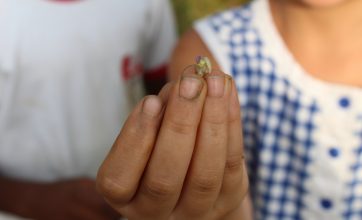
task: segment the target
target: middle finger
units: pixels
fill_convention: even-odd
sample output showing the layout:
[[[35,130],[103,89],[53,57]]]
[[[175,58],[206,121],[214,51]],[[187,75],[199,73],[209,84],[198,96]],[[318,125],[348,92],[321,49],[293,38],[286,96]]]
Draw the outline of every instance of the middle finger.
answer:
[[[148,216],[149,219],[164,219],[171,213],[178,199],[191,158],[195,143],[197,131],[206,94],[206,88],[204,85],[204,81],[200,76],[194,75],[183,75],[179,81],[171,89],[165,113],[156,144],[147,168],[144,175],[138,194],[134,200],[132,205],[137,212],[142,216],[142,219],[147,219],[143,216]]]
[[[223,176],[227,152],[228,122],[228,113],[229,106],[231,78],[225,74],[215,71],[206,77],[208,88],[208,94],[204,106],[202,118],[200,124],[196,146],[192,161],[180,201],[176,211],[180,219],[198,219],[206,213],[211,213],[210,210],[215,202],[221,187]]]

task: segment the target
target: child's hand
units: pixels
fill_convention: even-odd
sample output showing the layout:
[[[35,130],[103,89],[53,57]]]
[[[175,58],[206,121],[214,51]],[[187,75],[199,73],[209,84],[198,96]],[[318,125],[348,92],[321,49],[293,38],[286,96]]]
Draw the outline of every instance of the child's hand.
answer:
[[[124,216],[130,219],[158,219],[193,219],[202,220],[227,219],[225,216],[234,212],[240,205],[246,193],[248,186],[248,182],[243,160],[240,112],[236,89],[231,78],[222,73],[211,72],[203,78],[196,74],[191,75],[185,74],[176,82],[167,84],[158,96],[149,96],[139,103],[130,115],[113,147],[100,169],[98,175],[98,187],[110,204]]]

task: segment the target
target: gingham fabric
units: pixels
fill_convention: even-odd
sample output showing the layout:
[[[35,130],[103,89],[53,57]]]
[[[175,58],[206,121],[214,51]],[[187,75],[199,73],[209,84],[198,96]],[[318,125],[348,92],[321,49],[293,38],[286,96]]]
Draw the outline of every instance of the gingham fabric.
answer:
[[[195,23],[195,28],[218,62],[223,71],[232,75],[237,85],[241,106],[245,152],[248,164],[252,199],[255,219],[267,220],[276,219],[304,219],[309,220],[320,219],[362,219],[362,89],[350,86],[330,83],[318,79],[305,72],[301,66],[296,62],[282,40],[273,23],[267,0],[256,0],[248,5],[219,13]]]

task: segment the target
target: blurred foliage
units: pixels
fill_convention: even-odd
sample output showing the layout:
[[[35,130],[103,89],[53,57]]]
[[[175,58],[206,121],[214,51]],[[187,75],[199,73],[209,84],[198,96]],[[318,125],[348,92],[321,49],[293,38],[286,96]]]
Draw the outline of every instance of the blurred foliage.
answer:
[[[175,10],[178,24],[179,32],[182,33],[189,28],[194,20],[212,13],[228,8],[239,5],[243,3],[247,2],[247,0],[172,0],[173,5]]]

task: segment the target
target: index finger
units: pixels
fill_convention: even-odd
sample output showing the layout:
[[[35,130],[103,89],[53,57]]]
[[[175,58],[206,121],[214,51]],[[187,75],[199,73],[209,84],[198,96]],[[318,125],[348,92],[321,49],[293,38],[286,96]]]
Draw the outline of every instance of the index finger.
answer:
[[[147,216],[159,217],[161,219],[160,213],[166,214],[171,212],[176,204],[187,172],[194,148],[196,137],[198,127],[206,94],[206,86],[203,78],[194,74],[184,74],[178,82],[173,88],[170,94],[168,103],[155,147],[138,194],[134,201],[134,208],[142,207],[143,214]]]
[[[148,96],[143,99],[135,108],[129,116],[113,146],[103,163],[99,169],[97,177],[97,189],[103,194],[113,207],[119,210],[130,202],[137,190],[141,178],[148,161],[154,145],[162,116],[162,111],[163,105],[161,99],[156,96]]]

